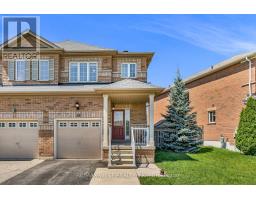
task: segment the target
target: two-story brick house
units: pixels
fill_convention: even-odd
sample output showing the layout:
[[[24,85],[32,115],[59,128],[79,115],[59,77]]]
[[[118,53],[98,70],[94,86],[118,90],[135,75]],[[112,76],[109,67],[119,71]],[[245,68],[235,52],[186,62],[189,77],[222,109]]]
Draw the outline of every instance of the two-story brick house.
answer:
[[[238,55],[216,64],[207,69],[184,80],[184,81],[189,92],[189,97],[193,110],[197,115],[197,124],[203,128],[203,136],[204,144],[220,147],[220,138],[224,137],[227,142],[227,148],[234,150],[235,148],[235,135],[239,122],[240,114],[248,96],[255,95],[255,83],[256,79],[255,66],[255,52],[250,52]],[[168,96],[170,90],[168,88],[155,98],[155,112],[154,121],[156,125],[161,124],[162,116],[166,111],[169,97]]]
[[[154,112],[154,98],[162,89],[147,82],[147,70],[153,56],[153,52],[122,52],[112,49],[102,48],[72,41],[53,43],[42,37],[37,36],[30,31],[26,31],[12,40],[8,46],[12,54],[28,51],[39,37],[40,49],[39,59],[20,59],[18,56],[5,60],[0,57],[1,78],[0,83],[0,159],[47,158],[76,158],[109,160],[110,167],[116,164],[129,164],[134,168],[135,154],[138,162],[153,162],[155,149],[154,144],[154,124],[153,120]],[[12,47],[12,42],[21,38],[21,48]]]

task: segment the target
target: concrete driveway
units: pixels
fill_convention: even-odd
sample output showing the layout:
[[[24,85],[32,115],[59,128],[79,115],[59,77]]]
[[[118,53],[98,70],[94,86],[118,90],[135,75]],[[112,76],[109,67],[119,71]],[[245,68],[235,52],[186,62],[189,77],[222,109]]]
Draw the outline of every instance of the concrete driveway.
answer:
[[[76,185],[80,184],[84,185],[89,184],[92,177],[97,167],[105,168],[108,164],[105,162],[90,160],[47,160],[33,167],[14,177],[9,179],[1,184],[6,185]]]
[[[43,162],[42,160],[34,159],[33,160],[19,161],[0,161],[0,183],[1,183],[23,172],[28,169],[33,167]]]

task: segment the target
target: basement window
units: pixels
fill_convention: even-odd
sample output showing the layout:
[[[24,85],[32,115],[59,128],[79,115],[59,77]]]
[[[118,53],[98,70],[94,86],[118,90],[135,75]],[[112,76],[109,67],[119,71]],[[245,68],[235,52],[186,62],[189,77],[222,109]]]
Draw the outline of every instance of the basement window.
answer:
[[[213,124],[216,123],[216,111],[209,111],[208,114],[208,120],[209,124]]]

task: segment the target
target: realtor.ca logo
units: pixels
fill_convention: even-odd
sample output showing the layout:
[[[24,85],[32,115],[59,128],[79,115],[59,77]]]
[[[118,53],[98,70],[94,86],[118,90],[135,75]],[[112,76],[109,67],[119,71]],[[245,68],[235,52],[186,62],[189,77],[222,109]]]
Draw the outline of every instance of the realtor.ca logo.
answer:
[[[17,16],[19,17],[13,16],[3,16],[2,19],[2,39],[3,43],[1,48],[2,52],[2,59],[4,60],[23,59],[27,60],[34,59],[38,59],[40,54],[39,21],[39,17],[35,16],[23,17]]]

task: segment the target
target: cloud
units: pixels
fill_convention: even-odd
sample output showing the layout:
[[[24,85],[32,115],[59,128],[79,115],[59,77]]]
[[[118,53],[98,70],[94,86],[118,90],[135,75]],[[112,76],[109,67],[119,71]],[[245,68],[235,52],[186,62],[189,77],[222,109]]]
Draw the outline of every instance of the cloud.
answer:
[[[216,21],[208,20],[202,20],[196,19],[192,17],[186,16],[169,16],[171,17],[159,18],[153,18],[133,27],[139,30],[153,33],[162,35],[184,41],[198,47],[212,51],[219,54],[226,55],[230,55],[242,52],[251,51],[256,49],[256,46],[255,27],[253,28],[247,26],[241,27],[241,24],[233,23],[226,24],[216,23]]]

